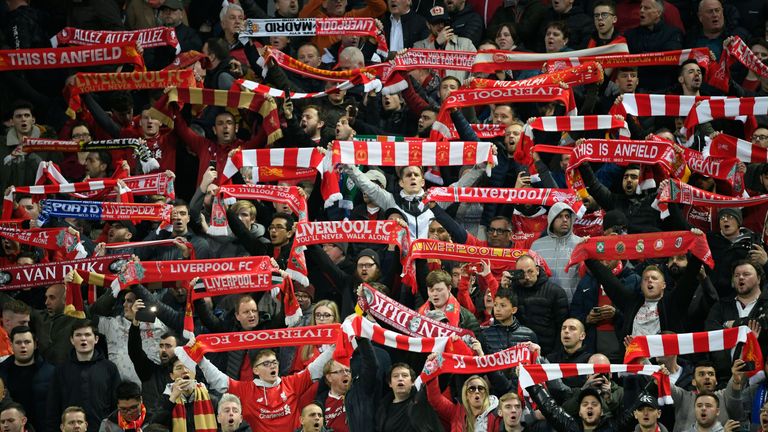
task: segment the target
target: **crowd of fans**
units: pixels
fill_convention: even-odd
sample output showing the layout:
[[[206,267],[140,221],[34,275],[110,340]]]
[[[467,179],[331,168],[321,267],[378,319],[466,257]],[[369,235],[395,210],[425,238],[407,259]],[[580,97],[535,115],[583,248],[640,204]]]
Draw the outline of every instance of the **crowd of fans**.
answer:
[[[343,199],[325,209],[318,179],[278,182],[299,187],[311,220],[396,220],[416,238],[501,248],[530,249],[548,264],[548,272],[529,254],[508,265],[420,259],[416,264],[417,289],[403,285],[397,246],[363,243],[330,243],[306,248],[309,285],[292,282],[303,315],[299,327],[340,323],[355,312],[359,285],[364,282],[417,313],[473,332],[465,341],[475,355],[493,354],[522,343],[544,363],[622,364],[626,347],[634,336],[702,332],[748,325],[765,348],[768,321],[766,227],[767,205],[719,208],[672,204],[666,220],[653,205],[657,189],[642,189],[643,166],[587,163],[577,167],[586,188],[584,216],[564,201],[547,208],[531,205],[424,202],[424,194],[431,185],[569,189],[569,155],[534,153],[537,176],[513,157],[527,121],[540,116],[565,115],[566,109],[555,102],[474,106],[451,111],[461,141],[480,141],[469,124],[502,124],[504,134],[491,139],[498,162],[486,177],[484,167],[383,167],[344,165],[338,168]],[[755,431],[768,429],[768,361],[754,366],[727,350],[646,358],[670,376],[673,405],[659,406],[655,381],[639,375],[596,374],[559,379],[518,391],[517,369],[470,376],[446,374],[421,385],[419,371],[438,356],[387,348],[360,336],[349,365],[334,358],[332,346],[305,346],[209,353],[195,368],[182,358],[184,320],[189,282],[137,284],[119,292],[102,287],[81,312],[71,306],[73,273],[58,284],[0,292],[0,428],[4,431],[92,432],[139,431],[472,431]],[[0,50],[51,48],[50,39],[66,26],[87,30],[136,30],[161,26],[174,28],[182,54],[169,47],[138,48],[149,70],[165,69],[178,55],[201,52],[189,66],[202,88],[229,90],[243,78],[295,93],[323,92],[336,85],[257,61],[269,45],[314,68],[343,71],[392,60],[409,49],[554,53],[625,43],[631,55],[706,46],[716,60],[736,35],[768,66],[768,4],[761,0],[618,0],[444,0],[443,4],[425,0],[182,0],[5,0],[0,3]],[[130,253],[136,261],[173,261],[199,259],[268,255],[282,271],[287,268],[298,221],[288,205],[244,200],[226,206],[229,236],[211,236],[209,224],[226,162],[238,149],[320,147],[365,136],[429,137],[443,100],[474,77],[511,81],[541,75],[541,70],[501,70],[487,76],[462,70],[416,69],[407,73],[408,88],[392,95],[365,91],[359,86],[308,99],[276,99],[282,138],[273,142],[263,133],[266,119],[247,109],[169,104],[174,123],[164,122],[156,108],[162,89],[86,93],[74,119],[67,116],[64,89],[75,72],[117,72],[118,65],[74,69],[4,70],[1,75],[0,190],[37,184],[41,163],[53,162],[68,182],[112,178],[116,170],[148,174],[131,151],[24,152],[25,138],[49,138],[82,142],[139,137],[175,185],[170,229],[160,229],[157,221],[97,221],[78,218],[42,218],[39,197],[15,193],[13,219],[23,219],[22,230],[64,226],[77,233],[89,257]],[[692,59],[679,66],[624,67],[605,71],[605,81],[573,88],[579,114],[606,114],[629,93],[751,97],[768,96],[768,78],[735,63],[730,69],[728,94],[707,85],[707,67]],[[705,237],[715,262],[711,269],[691,254],[631,262],[610,255],[564,270],[574,248],[590,237],[688,230]],[[283,303],[261,293],[194,300],[195,335],[285,328]],[[712,137],[724,132],[752,143],[752,155],[768,147],[768,113],[762,113],[751,130],[731,118],[700,124],[688,141],[680,117],[626,117],[632,139],[643,140],[651,134],[675,145],[701,151]],[[247,18],[329,18],[375,18],[389,46],[389,57],[378,51],[374,37],[344,36],[238,38]],[[744,179],[743,193],[724,181],[693,173],[686,181],[697,188],[729,196],[768,194],[768,160],[736,164]],[[2,237],[0,268],[64,261],[63,255]],[[604,132],[534,132],[536,144],[570,145],[582,138],[605,137]],[[172,246],[105,248],[105,244],[178,239]],[[252,184],[258,167],[243,167],[233,182]],[[167,197],[155,195],[136,199],[163,204]]]

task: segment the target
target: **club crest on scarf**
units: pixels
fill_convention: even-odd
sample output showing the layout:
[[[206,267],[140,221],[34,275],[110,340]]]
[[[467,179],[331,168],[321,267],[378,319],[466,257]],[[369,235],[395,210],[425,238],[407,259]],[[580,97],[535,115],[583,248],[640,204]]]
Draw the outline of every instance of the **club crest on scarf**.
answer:
[[[145,270],[141,263],[133,261],[128,263],[124,270],[118,276],[118,280],[122,285],[126,285],[141,281],[145,274]]]

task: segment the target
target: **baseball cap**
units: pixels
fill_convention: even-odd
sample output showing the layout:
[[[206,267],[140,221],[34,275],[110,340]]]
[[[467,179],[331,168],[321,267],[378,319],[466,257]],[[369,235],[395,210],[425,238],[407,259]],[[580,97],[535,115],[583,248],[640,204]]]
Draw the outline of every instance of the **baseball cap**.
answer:
[[[387,184],[386,178],[380,170],[372,169],[366,172],[365,171],[365,176],[369,178],[373,182],[378,183],[382,188],[386,188]]]
[[[162,8],[168,8],[176,10],[179,10],[184,8],[181,0],[165,0],[163,4],[159,7]]]
[[[445,9],[441,6],[434,6],[430,11],[429,17],[427,17],[427,22],[432,23],[445,22],[450,21],[450,17],[445,11]]]
[[[647,393],[643,393],[639,398],[637,409],[648,406],[654,409],[659,409],[657,401],[653,396]]]

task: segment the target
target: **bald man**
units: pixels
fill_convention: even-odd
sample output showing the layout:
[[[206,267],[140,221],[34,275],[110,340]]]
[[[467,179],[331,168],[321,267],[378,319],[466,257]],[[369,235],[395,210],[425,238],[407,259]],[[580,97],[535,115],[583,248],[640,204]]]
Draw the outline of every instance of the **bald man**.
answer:
[[[594,374],[588,376],[584,388],[588,387],[595,389],[600,393],[603,413],[610,412],[613,417],[619,415],[619,411],[624,394],[624,389],[620,386],[611,380],[611,374]],[[562,405],[565,410],[573,416],[578,416],[579,407],[578,392],[575,392],[572,397],[566,400]],[[587,362],[590,364],[611,364],[607,356],[598,353],[590,356]]]

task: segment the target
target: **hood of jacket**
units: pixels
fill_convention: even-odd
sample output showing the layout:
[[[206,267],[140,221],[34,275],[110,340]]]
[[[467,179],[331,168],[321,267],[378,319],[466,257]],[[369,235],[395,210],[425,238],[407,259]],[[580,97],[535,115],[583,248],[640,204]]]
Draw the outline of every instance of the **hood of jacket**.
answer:
[[[82,365],[95,363],[106,359],[102,352],[95,348],[92,356],[90,360],[84,361],[78,360],[76,352],[74,348],[72,348],[69,354],[70,358],[75,364]]]
[[[575,214],[571,206],[566,203],[562,202],[558,202],[553,205],[550,209],[547,215],[547,231],[548,235],[554,237],[556,236],[551,229],[552,224],[556,218],[562,211],[567,210],[571,212],[572,217],[572,221]],[[573,234],[573,223],[571,223],[571,226],[567,235]]]

